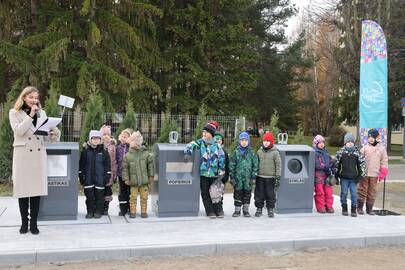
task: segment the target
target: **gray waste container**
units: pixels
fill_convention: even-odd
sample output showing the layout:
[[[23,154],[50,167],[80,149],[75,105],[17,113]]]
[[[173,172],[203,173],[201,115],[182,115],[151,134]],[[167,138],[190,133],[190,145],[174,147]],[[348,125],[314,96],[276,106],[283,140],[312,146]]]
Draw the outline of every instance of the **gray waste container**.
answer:
[[[198,216],[199,211],[200,197],[199,159],[199,153],[195,152],[193,162],[184,162],[184,154],[185,144],[156,144],[154,147],[155,169],[155,181],[153,181],[151,189],[152,209],[158,217],[173,217]]]
[[[77,219],[78,205],[78,188],[77,184],[78,178],[79,148],[78,143],[64,142],[62,143],[50,143],[46,145],[48,164],[48,196],[41,197],[41,200],[38,220],[72,220]]]
[[[280,153],[282,165],[281,168],[281,181],[279,190],[277,196],[277,213],[283,214],[294,213],[311,213],[313,208],[314,177],[315,161],[315,152],[311,147],[304,145],[278,145],[276,146]]]

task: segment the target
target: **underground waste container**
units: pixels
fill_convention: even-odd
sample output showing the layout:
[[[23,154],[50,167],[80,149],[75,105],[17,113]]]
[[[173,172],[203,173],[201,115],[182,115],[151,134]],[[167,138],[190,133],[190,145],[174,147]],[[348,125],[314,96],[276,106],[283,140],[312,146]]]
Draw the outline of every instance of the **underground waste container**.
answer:
[[[281,180],[276,203],[277,213],[281,214],[298,213],[311,213],[313,208],[314,179],[315,161],[315,152],[311,147],[304,145],[283,145],[281,144],[276,146],[280,153],[281,161]]]
[[[159,217],[177,217],[198,216],[199,211],[200,197],[199,157],[198,151],[194,153],[192,162],[184,162],[184,150],[187,144],[179,144],[172,143],[168,144],[155,144],[154,148],[155,170],[155,178],[151,186],[151,194],[152,208],[155,214]]]
[[[79,153],[79,144],[74,142],[59,142],[46,144],[47,158],[48,182],[48,196],[41,197],[41,200],[38,219],[46,221],[57,220],[72,220],[77,219],[78,205],[78,175]]]

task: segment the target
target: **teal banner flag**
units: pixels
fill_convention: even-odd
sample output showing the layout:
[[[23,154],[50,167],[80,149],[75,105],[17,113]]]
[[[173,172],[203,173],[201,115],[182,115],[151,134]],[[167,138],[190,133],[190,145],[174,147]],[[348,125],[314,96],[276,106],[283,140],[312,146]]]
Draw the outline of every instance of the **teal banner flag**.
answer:
[[[361,53],[360,62],[360,90],[359,101],[360,123],[360,136],[362,144],[367,144],[367,133],[369,129],[375,128],[380,131],[382,144],[386,145],[388,121],[388,105],[387,62],[387,45],[384,33],[381,27],[375,21],[365,20],[362,24]]]

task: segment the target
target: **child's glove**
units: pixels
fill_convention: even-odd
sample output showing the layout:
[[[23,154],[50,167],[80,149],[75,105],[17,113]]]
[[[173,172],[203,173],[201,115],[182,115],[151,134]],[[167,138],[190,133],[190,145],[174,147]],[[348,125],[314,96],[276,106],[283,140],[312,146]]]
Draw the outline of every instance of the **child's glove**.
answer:
[[[388,168],[386,167],[381,167],[380,170],[378,180],[379,182],[383,180],[384,180],[384,177],[385,179],[388,173]]]
[[[188,154],[185,154],[184,157],[184,162],[189,163],[187,162],[191,162],[192,158],[192,156]]]
[[[125,184],[129,186],[130,185],[130,181],[129,180],[125,180]]]
[[[275,179],[275,186],[277,189],[280,185],[281,177],[280,176],[276,176]]]

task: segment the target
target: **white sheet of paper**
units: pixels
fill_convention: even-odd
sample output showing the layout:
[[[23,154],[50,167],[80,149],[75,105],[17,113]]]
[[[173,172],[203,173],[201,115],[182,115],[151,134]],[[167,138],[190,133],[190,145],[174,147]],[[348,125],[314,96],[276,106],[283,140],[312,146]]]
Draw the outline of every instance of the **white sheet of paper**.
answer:
[[[58,103],[58,105],[63,106],[69,108],[73,108],[74,103],[75,99],[73,98],[62,95],[60,95]]]
[[[57,126],[62,120],[62,118],[60,118],[48,117],[48,121],[40,127],[39,126],[38,130],[41,131],[49,132],[51,128],[53,128]]]

